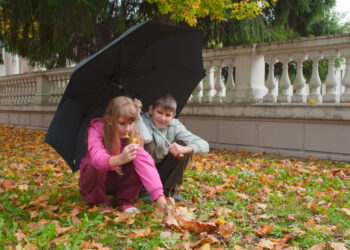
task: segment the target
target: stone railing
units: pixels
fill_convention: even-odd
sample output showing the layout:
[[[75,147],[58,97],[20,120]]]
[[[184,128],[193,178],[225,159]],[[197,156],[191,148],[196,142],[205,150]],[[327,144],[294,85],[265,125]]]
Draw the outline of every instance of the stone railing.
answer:
[[[73,68],[64,68],[60,69],[43,71],[39,71],[30,73],[19,74],[0,77],[0,105],[27,105],[31,104],[40,105],[57,105],[59,102],[63,94],[72,72]]]
[[[305,103],[310,101],[318,103],[337,103],[341,102],[345,103],[350,101],[350,34],[345,35],[320,37],[309,39],[303,39],[272,43],[268,44],[255,44],[251,46],[241,46],[207,50],[203,51],[204,67],[208,75],[197,87],[191,99],[192,102],[199,103],[253,103],[257,102],[272,103]],[[328,74],[323,87],[323,92],[318,70],[318,62],[324,58],[328,59]],[[312,61],[313,69],[310,81],[306,83],[303,73],[303,62],[309,59]],[[292,84],[288,74],[288,62],[295,61],[297,65],[297,69],[295,82]],[[279,62],[283,63],[283,71],[279,81],[274,74],[274,65]],[[337,70],[334,65],[335,59],[343,57],[347,63]],[[223,83],[222,72],[223,67],[228,67],[227,82]],[[269,70],[266,77],[265,72],[265,65],[269,65]],[[235,72],[235,81],[233,75],[233,67]],[[345,65],[345,74],[342,72]]]

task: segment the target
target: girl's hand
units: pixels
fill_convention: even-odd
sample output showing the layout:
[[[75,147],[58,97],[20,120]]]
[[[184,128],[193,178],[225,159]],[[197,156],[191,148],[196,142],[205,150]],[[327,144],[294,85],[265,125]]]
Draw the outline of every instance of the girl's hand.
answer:
[[[121,161],[124,163],[120,165],[122,165],[130,162],[136,157],[139,146],[138,144],[130,144],[125,147],[120,155]]]
[[[115,170],[118,175],[123,175],[124,174],[121,167],[119,166],[117,166]]]
[[[157,200],[158,205],[164,215],[165,215],[166,211],[166,208],[167,202],[164,196],[160,196]]]

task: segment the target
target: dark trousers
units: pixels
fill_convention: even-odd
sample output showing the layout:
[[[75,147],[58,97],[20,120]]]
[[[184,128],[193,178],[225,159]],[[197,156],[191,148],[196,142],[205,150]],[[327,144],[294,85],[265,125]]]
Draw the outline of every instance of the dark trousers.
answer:
[[[93,205],[97,205],[103,203],[107,204],[110,202],[106,195],[113,195],[114,199],[113,204],[116,205],[131,204],[135,201],[142,186],[142,184],[133,164],[129,163],[122,166],[122,170],[124,174],[121,176],[113,171],[99,171],[95,169],[92,165],[87,165],[81,170],[79,182],[80,192],[86,199],[89,203]]]
[[[187,165],[191,162],[193,154],[185,154],[183,158],[180,160],[175,157],[169,152],[166,157],[160,162],[156,166],[162,182],[164,190],[165,195],[169,196],[174,194],[178,187],[182,185],[183,177]],[[155,142],[148,143],[144,147],[147,152],[151,155],[154,160],[155,156]],[[175,142],[181,145],[185,145],[182,141],[177,141]]]

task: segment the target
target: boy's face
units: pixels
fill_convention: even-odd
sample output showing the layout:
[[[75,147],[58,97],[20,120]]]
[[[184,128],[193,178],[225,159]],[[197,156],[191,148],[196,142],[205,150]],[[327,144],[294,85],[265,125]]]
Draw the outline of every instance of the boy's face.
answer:
[[[172,111],[168,109],[164,109],[163,107],[158,105],[154,109],[152,105],[149,108],[149,113],[151,114],[153,122],[158,129],[162,129],[169,125],[169,124],[171,121],[175,116],[175,112]]]

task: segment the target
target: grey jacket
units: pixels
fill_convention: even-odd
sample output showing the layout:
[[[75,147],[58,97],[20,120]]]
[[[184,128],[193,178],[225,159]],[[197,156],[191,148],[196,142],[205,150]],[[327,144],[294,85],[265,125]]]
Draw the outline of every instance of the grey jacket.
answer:
[[[167,138],[170,143],[177,141],[182,141],[188,146],[192,147],[195,154],[203,154],[209,152],[209,144],[204,140],[188,131],[182,123],[177,119],[172,119],[168,126],[160,130],[153,123],[151,115],[147,111],[147,113],[142,114],[136,122],[136,125],[140,132],[145,144],[147,144],[154,140],[156,147],[156,157],[155,162],[158,163],[165,158],[168,153],[168,146],[164,139],[159,135],[159,132],[163,134]]]

